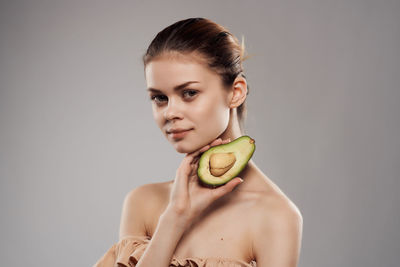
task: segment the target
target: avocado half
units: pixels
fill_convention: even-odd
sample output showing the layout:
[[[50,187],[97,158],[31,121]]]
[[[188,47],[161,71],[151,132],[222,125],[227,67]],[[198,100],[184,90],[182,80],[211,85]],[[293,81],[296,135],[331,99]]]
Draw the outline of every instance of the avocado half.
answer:
[[[248,136],[244,135],[228,143],[212,147],[202,154],[199,160],[199,166],[197,170],[197,174],[201,182],[205,185],[211,187],[218,187],[228,182],[232,179],[238,176],[238,175],[245,167],[255,151],[255,140]]]

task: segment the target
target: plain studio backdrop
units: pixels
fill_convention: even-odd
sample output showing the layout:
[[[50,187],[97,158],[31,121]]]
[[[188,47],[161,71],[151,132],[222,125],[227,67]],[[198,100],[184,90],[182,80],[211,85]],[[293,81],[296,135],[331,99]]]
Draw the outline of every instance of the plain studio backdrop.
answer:
[[[161,29],[177,21],[191,17],[206,17],[226,27],[241,40],[244,35],[247,52],[252,56],[243,63],[250,88],[246,133],[256,140],[255,162],[268,177],[272,179],[301,210],[304,221],[303,235],[299,267],[340,266],[359,267],[398,266],[400,259],[399,165],[400,161],[400,89],[400,1],[325,0],[229,1],[25,1],[1,1],[0,12],[0,128],[0,177],[1,238],[0,257],[2,266],[91,266],[117,241],[123,199],[130,190],[145,183],[161,182],[173,179],[183,155],[176,152],[153,120],[141,59],[150,42]]]

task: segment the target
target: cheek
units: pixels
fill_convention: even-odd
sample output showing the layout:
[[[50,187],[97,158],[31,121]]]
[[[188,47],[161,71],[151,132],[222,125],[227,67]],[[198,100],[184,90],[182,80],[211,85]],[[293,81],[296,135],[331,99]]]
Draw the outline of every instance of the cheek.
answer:
[[[197,105],[192,114],[194,116],[193,119],[199,123],[203,123],[201,131],[209,131],[211,127],[218,131],[222,129],[220,128],[224,128],[228,125],[229,117],[229,108],[223,105],[221,100],[216,97],[205,99],[209,101],[203,101]],[[204,126],[206,123],[207,127]],[[209,100],[211,99],[214,101]]]

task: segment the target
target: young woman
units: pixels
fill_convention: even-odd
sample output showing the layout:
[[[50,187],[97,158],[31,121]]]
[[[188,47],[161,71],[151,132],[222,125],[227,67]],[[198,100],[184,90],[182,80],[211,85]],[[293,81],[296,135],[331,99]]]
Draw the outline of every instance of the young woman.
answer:
[[[302,217],[300,211],[280,189],[250,160],[239,176],[216,188],[206,188],[199,183],[196,171],[201,154],[211,147],[229,142],[243,135],[243,123],[246,111],[245,100],[249,90],[242,66],[244,47],[238,44],[238,39],[221,26],[205,18],[189,18],[172,24],[156,35],[143,58],[145,75],[155,121],[167,139],[179,153],[186,153],[178,169],[174,179],[166,182],[147,184],[138,187],[129,192],[124,201],[121,219],[119,239],[96,263],[96,267],[128,266],[145,267],[188,266],[227,266],[292,267],[297,266],[300,251],[302,230]]]

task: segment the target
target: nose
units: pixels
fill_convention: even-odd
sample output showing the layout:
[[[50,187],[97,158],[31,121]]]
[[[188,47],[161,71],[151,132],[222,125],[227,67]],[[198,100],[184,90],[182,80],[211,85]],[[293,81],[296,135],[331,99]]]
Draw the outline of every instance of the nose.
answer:
[[[168,102],[168,104],[165,110],[164,111],[164,118],[167,120],[181,119],[182,117],[181,113],[179,109],[179,104],[172,98],[170,98]]]

